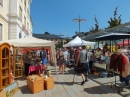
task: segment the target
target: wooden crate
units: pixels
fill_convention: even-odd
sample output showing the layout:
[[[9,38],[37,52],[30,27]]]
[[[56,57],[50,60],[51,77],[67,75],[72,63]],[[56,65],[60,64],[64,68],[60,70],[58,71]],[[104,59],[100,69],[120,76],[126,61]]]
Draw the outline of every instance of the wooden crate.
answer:
[[[4,89],[0,89],[0,97],[6,97],[6,93],[5,93]]]
[[[41,77],[37,75],[32,75],[34,76],[32,77],[37,79],[35,81],[31,79],[32,78],[28,76],[27,79],[27,85],[29,89],[30,89],[33,94],[41,91],[44,90],[44,83],[43,85],[44,81]]]
[[[54,88],[54,78],[50,77],[46,78],[48,79],[44,79],[44,85],[46,90],[48,90]]]

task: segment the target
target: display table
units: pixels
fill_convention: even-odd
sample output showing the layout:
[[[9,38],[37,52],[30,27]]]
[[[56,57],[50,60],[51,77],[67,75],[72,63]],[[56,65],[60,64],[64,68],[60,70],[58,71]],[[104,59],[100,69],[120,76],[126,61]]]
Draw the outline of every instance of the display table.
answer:
[[[105,63],[93,62],[93,66],[99,68],[106,70],[107,68],[107,67]]]
[[[36,71],[40,71],[41,74],[42,72],[42,66],[40,65],[38,66],[31,66],[30,65],[28,74],[30,74],[32,72]]]
[[[111,70],[109,66],[111,65],[105,63],[93,62],[93,67],[94,67],[108,71],[113,71],[112,68]]]

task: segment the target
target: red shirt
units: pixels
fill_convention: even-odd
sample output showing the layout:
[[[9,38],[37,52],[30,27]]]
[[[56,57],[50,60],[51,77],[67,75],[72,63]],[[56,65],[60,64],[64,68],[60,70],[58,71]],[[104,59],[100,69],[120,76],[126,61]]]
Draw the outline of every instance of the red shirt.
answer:
[[[75,58],[77,61],[78,57],[78,56],[80,52],[80,50],[76,50],[75,54]]]

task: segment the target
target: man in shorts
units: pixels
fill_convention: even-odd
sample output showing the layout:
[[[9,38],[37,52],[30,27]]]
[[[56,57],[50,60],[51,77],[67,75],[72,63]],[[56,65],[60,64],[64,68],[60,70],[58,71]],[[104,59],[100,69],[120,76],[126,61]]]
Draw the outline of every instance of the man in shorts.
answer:
[[[85,85],[84,84],[86,80],[84,73],[86,72],[86,67],[85,69],[86,65],[86,46],[82,46],[82,51],[80,51],[76,65],[77,66],[78,66],[79,72],[81,74],[82,80],[81,85]],[[80,61],[80,64],[77,63]],[[79,66],[77,65],[81,65]]]

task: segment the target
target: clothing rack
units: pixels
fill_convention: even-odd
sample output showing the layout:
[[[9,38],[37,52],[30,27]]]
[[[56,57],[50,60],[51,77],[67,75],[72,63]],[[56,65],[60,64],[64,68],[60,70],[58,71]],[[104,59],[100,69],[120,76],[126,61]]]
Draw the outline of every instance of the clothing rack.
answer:
[[[114,79],[115,79],[114,83],[112,82],[111,81],[111,86],[110,86],[112,89],[113,85],[117,88],[119,94],[121,92],[121,88],[123,91],[123,87],[117,86],[117,81],[116,76],[120,74],[115,73],[117,72],[113,70]],[[120,52],[113,52],[113,54],[120,54]]]
[[[122,89],[123,91],[123,87],[117,86],[117,81],[116,77],[117,73],[114,71],[113,70],[114,80],[115,78],[114,84],[112,81],[111,83],[111,87],[110,85],[111,89],[113,85],[117,88],[119,94],[121,91]]]

